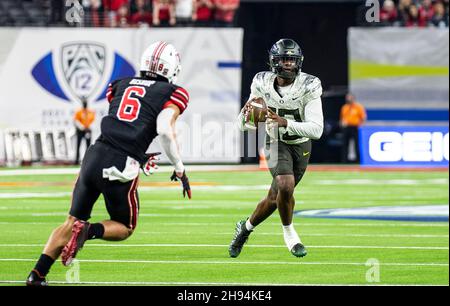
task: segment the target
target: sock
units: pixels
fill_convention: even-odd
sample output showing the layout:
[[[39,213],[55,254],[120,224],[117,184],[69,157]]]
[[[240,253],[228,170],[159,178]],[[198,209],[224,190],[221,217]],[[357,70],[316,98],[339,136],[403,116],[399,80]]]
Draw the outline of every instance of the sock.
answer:
[[[45,277],[48,273],[55,260],[49,256],[45,254],[41,254],[41,255],[35,266],[34,270],[35,270],[41,275],[39,276]]]
[[[104,230],[104,225],[100,223],[92,223],[94,224],[90,224],[88,231],[88,239],[100,239],[103,237],[105,229]]]
[[[245,226],[248,231],[252,231],[255,227],[251,224],[249,219],[248,218],[245,224]]]
[[[300,238],[294,228],[293,224],[289,224],[291,225],[285,226],[283,224],[283,229],[285,243],[290,251],[294,245],[301,242]]]

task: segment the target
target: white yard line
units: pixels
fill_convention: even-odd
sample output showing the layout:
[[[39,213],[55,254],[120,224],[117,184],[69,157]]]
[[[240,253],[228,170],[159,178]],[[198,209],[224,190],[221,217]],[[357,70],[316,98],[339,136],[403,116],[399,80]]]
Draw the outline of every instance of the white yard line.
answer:
[[[337,284],[329,283],[331,284],[309,283],[253,283],[231,282],[151,282],[147,281],[137,282],[133,281],[127,282],[107,282],[93,281],[73,282],[71,283],[63,281],[50,281],[50,284],[63,285],[63,284],[70,285],[131,285],[129,286],[137,285],[142,285],[169,286],[173,285],[188,286],[448,286],[446,285],[435,285],[419,284],[421,285],[413,284],[379,284],[375,283],[367,284],[366,283],[360,284]],[[0,283],[7,284],[24,284],[24,280],[0,280]]]
[[[63,192],[43,193],[34,193],[36,192],[30,193],[20,192],[18,193],[0,193],[0,199],[12,199],[33,198],[54,198],[65,197],[69,197],[73,194],[70,192]]]
[[[0,170],[0,176],[10,176],[33,175],[75,175],[79,173],[80,168],[57,168],[35,169],[26,169],[4,170]],[[186,167],[189,172],[210,171],[252,171],[259,170],[259,166],[255,165],[195,165],[190,165]],[[173,172],[173,167],[171,166],[160,166],[156,172]]]
[[[431,184],[435,185],[436,184],[441,185],[449,184],[449,178],[437,178],[435,179],[393,179],[387,180],[365,179],[353,179],[331,180],[318,180],[314,181],[314,184],[321,185],[416,185]]]
[[[449,235],[417,234],[342,234],[320,233],[305,233],[303,231],[301,236],[307,237],[311,236],[316,237],[353,237],[376,238],[449,238]],[[198,232],[185,232],[187,231],[179,232],[174,232],[170,231],[160,232],[154,231],[156,232],[135,232],[135,234],[151,234],[155,235],[158,234],[165,235],[169,234],[182,235],[187,235],[198,234]],[[272,236],[283,236],[283,233],[280,231],[279,233],[261,232],[255,232],[255,235]],[[231,233],[227,233],[219,232],[215,233],[209,232],[208,235],[227,236],[233,235]]]
[[[189,248],[228,248],[228,245],[214,244],[96,244],[88,244],[89,247],[110,247],[115,248],[138,247],[173,247],[182,248],[180,247]],[[311,249],[317,248],[318,249],[392,249],[415,250],[449,250],[449,247],[445,246],[434,247],[418,246],[413,247],[407,246],[345,246],[335,245],[331,246],[323,245],[316,246],[312,245],[307,247]],[[0,244],[0,248],[3,247],[43,247],[43,244]],[[250,244],[245,247],[250,248],[286,248],[286,245],[252,245]]]
[[[410,223],[407,221],[392,221],[392,223],[376,223],[379,221],[374,221],[374,223],[331,223],[327,222],[319,223],[297,222],[298,227],[343,227],[419,227],[442,228],[448,228],[450,223]],[[234,227],[235,222],[166,222],[155,224],[148,224],[151,226],[172,226],[176,225],[191,226],[198,226],[209,227],[220,226],[224,225]],[[46,224],[59,225],[58,222],[13,222],[1,221],[0,225],[23,224]],[[263,224],[266,226],[273,226],[280,227],[280,223],[272,223],[268,222]]]
[[[183,213],[181,210],[180,213],[173,212],[165,213],[140,213],[139,216],[141,218],[162,218],[160,217],[171,218],[191,219],[198,218],[211,218],[209,219],[218,218],[223,219],[224,214],[205,214]],[[18,213],[14,213],[14,216],[22,216],[41,217],[62,216],[67,216],[67,212],[51,212],[39,213],[23,212]],[[305,225],[298,221],[298,226]],[[327,217],[317,216],[318,219]],[[204,225],[210,225],[207,223],[202,223]],[[320,226],[331,226],[326,224]],[[359,224],[355,224],[354,226],[359,226]],[[221,224],[219,223],[210,223],[213,224]],[[300,216],[306,218],[308,217]],[[233,214],[236,215],[236,213]]]
[[[94,263],[126,263],[161,264],[183,264],[206,265],[227,265],[225,264],[234,265],[333,265],[340,266],[338,265],[355,266],[366,266],[367,262],[318,262],[296,261],[245,261],[238,261],[231,259],[228,261],[202,261],[180,260],[128,260],[84,259],[80,259],[79,262]],[[450,266],[448,263],[386,263],[380,262],[380,266],[421,266],[444,267]],[[35,262],[37,259],[0,258],[0,262]]]
[[[192,186],[192,189],[196,191],[220,192],[227,191],[250,191],[254,190],[261,191],[259,190],[268,191],[271,185],[216,185],[214,186]],[[137,188],[139,192],[151,192],[165,190],[177,190],[181,187],[177,186],[142,186]],[[254,202],[255,206],[258,203]]]
[[[359,227],[363,226],[368,227],[449,227],[449,223],[441,222],[443,223],[409,223],[408,221],[401,223],[403,221],[392,221],[392,223],[376,223],[379,221],[374,221],[374,223],[333,223],[329,222],[317,223],[313,223],[297,221],[296,223],[298,227],[307,226],[328,227],[332,226],[332,227],[336,226]],[[159,223],[158,226],[163,225],[182,225],[203,226],[226,225],[233,225],[236,223],[212,222],[203,223],[195,222],[164,222],[163,224]],[[272,223],[268,222],[263,224],[266,226],[268,225],[281,227],[281,223]]]
[[[361,234],[342,234],[320,233],[307,233],[303,232],[301,236],[308,237],[354,237],[377,238],[440,238],[444,238],[448,239],[450,235],[426,234]],[[133,235],[146,235],[150,234],[155,235],[165,235],[170,234],[183,235],[187,235],[198,234],[198,232],[191,232],[187,231],[180,232],[166,231],[162,232],[154,231],[138,231]],[[52,222],[0,222],[0,225],[21,224],[28,224],[32,225],[45,224],[55,224]],[[283,236],[283,233],[256,232],[255,235],[272,236]],[[210,235],[225,236],[229,236],[233,233],[213,233],[209,232]],[[16,231],[15,229],[11,229],[11,231]]]
[[[3,176],[20,176],[27,175],[25,176],[36,175],[75,175],[79,173],[80,168],[48,168],[46,169],[26,169],[4,170],[0,170],[0,177]]]

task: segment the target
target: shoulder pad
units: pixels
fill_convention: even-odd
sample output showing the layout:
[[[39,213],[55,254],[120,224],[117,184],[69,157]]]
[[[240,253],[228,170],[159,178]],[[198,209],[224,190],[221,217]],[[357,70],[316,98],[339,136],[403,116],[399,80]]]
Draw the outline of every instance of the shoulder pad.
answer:
[[[308,100],[311,100],[319,98],[322,94],[322,87],[320,79],[312,75],[306,74],[304,84],[305,88],[305,92],[304,96],[308,98]]]
[[[261,92],[265,91],[263,90],[264,87],[271,78],[273,75],[273,73],[268,71],[265,71],[257,73],[253,79],[252,84],[252,90],[257,90]]]

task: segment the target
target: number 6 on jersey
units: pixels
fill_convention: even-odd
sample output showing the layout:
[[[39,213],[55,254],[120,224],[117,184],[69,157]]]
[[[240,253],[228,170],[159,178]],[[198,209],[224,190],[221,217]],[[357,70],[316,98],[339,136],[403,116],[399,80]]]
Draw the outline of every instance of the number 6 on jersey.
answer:
[[[134,94],[139,97],[143,98],[145,96],[146,92],[145,88],[140,86],[132,86],[127,88],[122,98],[117,114],[118,118],[123,121],[132,122],[136,120],[139,114],[141,106],[139,99],[130,96]]]

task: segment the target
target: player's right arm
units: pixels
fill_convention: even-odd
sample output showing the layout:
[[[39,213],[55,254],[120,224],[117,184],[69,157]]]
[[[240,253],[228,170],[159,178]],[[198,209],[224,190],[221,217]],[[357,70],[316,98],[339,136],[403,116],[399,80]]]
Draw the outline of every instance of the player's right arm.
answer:
[[[261,73],[258,73],[253,79],[251,86],[251,91],[249,99],[241,110],[238,116],[237,121],[238,128],[242,131],[247,131],[248,129],[245,125],[246,121],[246,117],[252,106],[251,107],[250,103],[254,98],[261,97],[262,95],[259,90],[259,83],[261,82],[260,77],[261,79]]]

